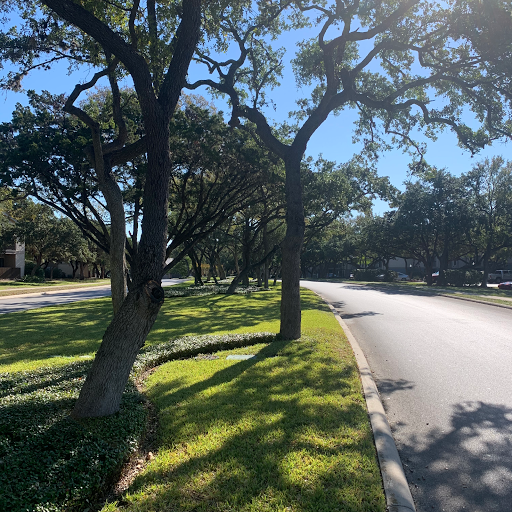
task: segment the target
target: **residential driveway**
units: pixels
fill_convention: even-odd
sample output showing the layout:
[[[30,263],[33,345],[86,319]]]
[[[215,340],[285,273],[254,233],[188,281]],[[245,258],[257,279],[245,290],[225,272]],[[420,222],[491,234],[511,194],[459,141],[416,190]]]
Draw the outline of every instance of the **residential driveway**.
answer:
[[[512,508],[512,363],[512,310],[482,304],[394,289],[363,286],[355,284],[323,283],[303,281],[302,285],[318,292],[336,307],[363,349],[377,383],[417,508],[418,512],[510,512]]]
[[[111,295],[110,285],[103,285],[64,290],[59,290],[42,292],[38,292],[22,295],[16,295],[4,297],[0,297],[0,314],[4,314],[62,304],[86,300],[103,297]],[[170,286],[186,281],[182,279],[162,279],[162,286]]]

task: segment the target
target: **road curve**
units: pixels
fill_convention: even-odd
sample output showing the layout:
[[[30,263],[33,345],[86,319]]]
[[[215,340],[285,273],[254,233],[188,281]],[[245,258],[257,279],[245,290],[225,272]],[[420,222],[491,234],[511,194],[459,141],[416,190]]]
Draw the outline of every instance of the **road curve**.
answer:
[[[510,512],[512,508],[512,395],[512,338],[510,329],[512,311],[487,305],[422,294],[416,291],[345,283],[325,283],[302,281],[302,285],[317,292],[335,307],[358,341],[368,360],[381,395],[416,505],[418,512]]]

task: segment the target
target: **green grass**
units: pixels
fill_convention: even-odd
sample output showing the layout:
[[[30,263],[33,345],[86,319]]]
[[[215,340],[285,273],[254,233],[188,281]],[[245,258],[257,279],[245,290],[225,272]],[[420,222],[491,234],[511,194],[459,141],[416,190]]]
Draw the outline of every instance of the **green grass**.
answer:
[[[73,360],[92,357],[98,348],[103,334],[111,318],[111,298],[103,298],[73,303],[64,306],[49,307],[0,316],[0,372],[8,372],[30,370],[43,366],[52,366],[66,364]],[[279,328],[277,313],[279,309],[279,295],[271,292],[260,292],[255,294],[230,296],[225,295],[189,297],[174,297],[166,299],[156,322],[147,340],[147,345],[165,342],[170,339],[188,335],[217,334],[268,331],[278,332]],[[303,307],[308,308],[308,298]]]
[[[310,292],[303,292],[303,338],[292,342],[283,341],[216,353],[219,359],[189,359],[167,363],[158,368],[147,381],[147,395],[158,409],[160,425],[158,453],[122,500],[120,509],[116,504],[106,505],[104,511],[273,511],[383,511],[385,506],[372,437],[357,370],[351,350],[337,322],[326,306]],[[275,291],[255,295],[239,306],[241,315],[251,330],[278,329],[279,310],[266,304],[277,305],[279,296]],[[218,310],[230,312],[225,321],[231,324],[237,313],[231,298],[217,298],[204,301],[198,312],[210,309],[214,328]],[[245,361],[226,360],[227,353],[256,354],[256,358]]]
[[[303,291],[303,338],[293,342],[283,341],[231,349],[229,353],[257,353],[257,358],[245,361],[226,360],[226,351],[217,353],[218,359],[192,358],[163,364],[147,380],[147,395],[157,407],[160,425],[158,446],[154,458],[119,504],[111,503],[104,510],[289,511],[385,511],[384,496],[371,433],[355,361],[341,329],[325,304],[309,291]],[[29,454],[37,452],[30,448],[29,438],[46,442],[59,432],[72,432],[70,448],[60,451],[60,443],[51,442],[53,476],[45,491],[50,497],[52,486],[75,460],[75,454],[90,454],[91,460],[80,458],[77,463],[89,477],[82,492],[65,481],[69,508],[86,509],[85,495],[103,485],[125,452],[115,447],[117,458],[110,458],[103,444],[95,442],[94,434],[104,422],[97,419],[93,430],[65,422],[76,393],[80,378],[71,371],[77,364],[85,369],[98,344],[111,316],[111,301],[107,298],[0,316],[0,372],[9,372],[12,377],[1,380],[4,389],[20,382],[34,403],[14,404],[26,411],[39,410],[27,434],[18,441],[27,445]],[[278,332],[279,328],[279,289],[245,295],[175,297],[167,299],[146,345],[155,346],[181,336],[234,333]],[[124,430],[125,447],[129,452],[140,414],[128,410],[121,423],[104,427],[110,432],[123,427],[125,421],[131,421],[131,427]],[[87,441],[85,449],[81,449],[79,432]],[[8,429],[11,414],[2,416]],[[127,401],[135,409],[138,400]]]
[[[68,363],[76,359],[92,357],[98,347],[111,316],[112,307],[110,297],[88,301],[71,303],[65,306],[56,306],[3,315],[0,315],[0,372],[28,371],[44,366],[49,367]]]
[[[512,307],[512,302],[509,297],[508,301],[506,298],[501,299],[498,297],[490,294],[481,296],[477,294],[452,293],[451,293],[445,293],[444,296],[451,296],[461,298],[461,297],[466,298],[470,300],[475,300],[475,301],[501,305]]]

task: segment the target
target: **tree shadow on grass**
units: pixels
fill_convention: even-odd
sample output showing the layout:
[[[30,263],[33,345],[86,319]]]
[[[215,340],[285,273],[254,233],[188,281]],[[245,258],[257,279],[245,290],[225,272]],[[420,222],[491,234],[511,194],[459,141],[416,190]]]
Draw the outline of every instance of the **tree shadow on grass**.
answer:
[[[451,421],[451,429],[448,433],[437,430],[432,431],[426,439],[418,436],[411,439],[400,449],[402,461],[406,463],[406,473],[419,511],[442,510],[453,512],[505,512],[511,510],[512,496],[512,409],[505,406],[480,402],[465,402],[455,406]]]
[[[279,331],[280,311],[280,295],[266,292],[257,292],[245,295],[216,295],[189,297],[172,297],[165,302],[153,329],[148,338],[147,344],[161,343],[170,339],[192,334],[196,335],[213,334],[231,332],[242,329],[263,330],[257,328],[261,324],[272,324],[273,333]],[[302,311],[313,310],[329,311],[328,307],[316,296],[307,292],[301,295],[301,305]],[[189,305],[193,305],[194,311],[190,311]]]
[[[307,341],[290,342],[274,342],[258,352],[257,357],[225,367],[204,380],[179,389],[172,383],[168,386],[163,382],[147,391],[161,413],[161,444],[171,451],[156,460],[135,482],[134,490],[152,487],[142,498],[147,509],[184,510],[275,510],[328,511],[384,510],[380,476],[372,462],[375,456],[372,434],[368,427],[367,410],[359,392],[356,367],[336,365]]]
[[[99,346],[103,334],[110,320],[112,311],[110,298],[105,298],[40,309],[36,309],[5,315],[0,315],[0,364],[5,365],[15,363],[19,361],[33,361],[58,356],[78,356],[95,352]]]

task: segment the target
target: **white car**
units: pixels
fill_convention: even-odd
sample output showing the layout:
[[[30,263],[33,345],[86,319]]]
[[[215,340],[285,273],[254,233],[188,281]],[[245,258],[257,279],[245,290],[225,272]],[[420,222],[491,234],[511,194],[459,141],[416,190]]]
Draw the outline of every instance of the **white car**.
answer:
[[[397,281],[409,281],[410,279],[410,278],[407,274],[399,272],[397,272],[396,282]]]

